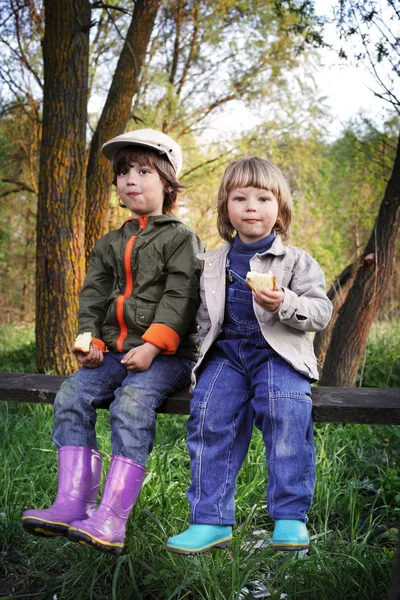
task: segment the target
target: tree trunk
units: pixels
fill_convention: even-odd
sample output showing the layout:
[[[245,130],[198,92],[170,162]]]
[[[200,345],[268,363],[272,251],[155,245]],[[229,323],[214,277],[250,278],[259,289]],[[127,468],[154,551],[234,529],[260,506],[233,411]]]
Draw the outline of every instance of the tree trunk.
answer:
[[[340,311],[334,327],[329,348],[326,356],[321,379],[321,385],[328,386],[354,386],[359,364],[366,345],[368,335],[373,321],[383,300],[392,276],[396,249],[400,225],[400,136],[399,139],[392,174],[386,189],[373,230],[362,257],[354,282]]]
[[[323,330],[316,333],[314,339],[314,351],[317,358],[318,369],[321,376],[325,359],[329,346],[334,326],[341,308],[353,283],[357,268],[357,263],[352,263],[345,268],[342,272],[335,280],[327,294],[328,298],[332,301],[333,307],[332,317],[327,327]]]
[[[84,276],[84,236],[87,104],[89,52],[90,9],[89,0],[45,0],[45,32],[43,42],[44,76],[43,120],[40,162],[37,226],[36,291],[36,324],[37,368],[39,372],[51,371],[57,374],[67,374],[77,368],[71,349],[77,328],[78,298]]]
[[[86,261],[88,261],[95,242],[105,233],[106,215],[110,193],[112,173],[109,163],[101,153],[101,148],[104,143],[119,134],[123,133],[130,114],[132,99],[138,87],[140,72],[146,56],[146,51],[153,28],[160,0],[136,0],[132,19],[101,116],[91,142],[87,170],[86,232],[85,237],[85,243]]]

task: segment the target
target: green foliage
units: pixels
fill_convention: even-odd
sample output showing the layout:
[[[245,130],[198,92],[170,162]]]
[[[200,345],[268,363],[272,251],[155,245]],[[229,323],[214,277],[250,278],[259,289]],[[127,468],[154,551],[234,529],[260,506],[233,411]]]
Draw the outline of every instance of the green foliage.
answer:
[[[382,131],[377,130],[374,124],[360,117],[349,123],[341,136],[331,144],[327,144],[319,133],[310,129],[298,136],[292,132],[285,136],[273,136],[273,131],[269,130],[269,157],[281,167],[290,182],[295,206],[295,218],[292,228],[294,244],[307,250],[321,264],[329,284],[348,264],[358,259],[370,235],[392,170],[399,124],[398,117],[387,121]]]
[[[0,179],[3,175],[2,174],[2,169],[3,161],[4,161],[7,149],[7,143],[6,136],[4,132],[2,127],[0,125]]]
[[[4,268],[5,264],[4,259],[6,255],[6,246],[10,239],[11,235],[8,224],[0,222],[0,267]],[[2,180],[4,176],[4,163],[8,146],[4,129],[1,125],[0,121],[0,185]]]
[[[203,120],[233,100],[238,100],[253,108],[268,98],[268,102],[278,102],[279,94],[288,89],[287,80],[289,73],[299,65],[308,48],[319,43],[321,25],[314,11],[312,2],[266,2],[259,0],[251,2],[234,2],[228,0],[189,2],[178,3],[165,0],[159,12],[146,68],[143,73],[141,88],[138,92],[134,109],[135,114],[146,123],[175,134],[180,140],[188,133],[200,130]]]
[[[5,267],[5,262],[4,260],[6,255],[6,251],[5,247],[6,245],[10,240],[11,235],[10,232],[6,229],[0,229],[0,267]]]
[[[34,328],[32,325],[0,324],[0,370],[4,372],[23,372],[32,373],[36,372],[35,353]]]
[[[336,275],[352,260],[356,260],[363,250],[372,230],[393,165],[396,143],[398,124],[393,129],[393,122],[387,122],[384,131],[377,131],[373,124],[360,118],[348,126],[343,135],[328,148],[326,154],[328,159],[322,173],[326,181],[325,207],[323,207],[324,223],[320,233],[323,237],[331,259],[330,272],[336,265]]]
[[[34,109],[30,107],[16,105],[9,109],[10,114],[0,119],[0,153],[4,154],[0,169],[0,300],[2,307],[0,322],[6,322],[32,319],[35,307],[34,279],[35,275],[35,235],[37,199],[34,194],[36,189],[36,174],[39,158],[38,124]]]
[[[267,546],[253,554],[245,544],[261,538],[269,541],[274,522],[266,515],[265,499],[266,471],[263,443],[259,432],[255,430],[248,456],[238,479],[237,494],[237,525],[234,529],[234,542],[231,550],[210,552],[200,557],[185,557],[168,553],[165,548],[166,537],[182,530],[188,521],[188,508],[185,494],[190,477],[185,438],[186,434],[185,417],[159,415],[156,444],[150,457],[145,484],[128,525],[125,553],[119,558],[102,555],[61,538],[49,540],[27,536],[18,525],[21,512],[29,507],[46,507],[53,501],[57,482],[56,451],[51,441],[52,412],[50,407],[14,405],[0,402],[0,506],[0,541],[2,552],[0,567],[0,594],[29,599],[49,600],[56,595],[61,600],[126,600],[135,599],[237,600],[240,591],[257,579],[268,587],[272,599],[349,600],[357,599],[384,600],[390,577],[396,539],[396,520],[400,511],[398,500],[400,433],[396,427],[384,426],[376,427],[352,425],[316,425],[317,486],[309,523],[311,538],[310,554],[274,552]],[[99,446],[104,456],[106,470],[111,453],[107,411],[100,411],[97,427]]]
[[[400,388],[400,325],[398,321],[391,320],[387,321],[379,321],[373,325],[369,337],[363,360],[357,377],[356,384],[365,387],[396,387]]]

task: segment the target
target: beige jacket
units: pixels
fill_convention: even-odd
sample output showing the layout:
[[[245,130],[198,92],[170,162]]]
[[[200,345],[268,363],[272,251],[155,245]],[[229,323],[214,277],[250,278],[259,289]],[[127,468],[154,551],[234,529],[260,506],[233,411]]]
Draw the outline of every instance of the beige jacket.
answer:
[[[274,313],[270,313],[253,302],[254,311],[264,337],[273,349],[297,370],[313,380],[318,380],[317,362],[313,349],[312,333],[324,329],[330,320],[332,312],[332,305],[326,294],[326,289],[324,275],[318,263],[306,252],[293,246],[285,246],[277,235],[270,249],[263,253],[254,255],[250,261],[250,270],[265,273],[274,272],[277,282],[284,289],[284,301]],[[197,256],[205,263],[200,283],[201,304],[197,314],[198,331],[200,348],[199,357],[193,372],[192,385],[196,385],[196,373],[206,354],[222,330],[225,306],[226,260],[231,245],[227,243],[217,250],[207,252]]]

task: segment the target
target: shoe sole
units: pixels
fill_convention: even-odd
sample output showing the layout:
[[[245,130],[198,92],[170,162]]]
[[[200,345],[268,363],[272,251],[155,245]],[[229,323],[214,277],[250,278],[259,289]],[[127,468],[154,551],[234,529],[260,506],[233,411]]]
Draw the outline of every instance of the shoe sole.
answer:
[[[272,543],[271,545],[274,550],[295,551],[305,550],[309,550],[309,544],[303,543],[305,544],[276,544]]]
[[[65,523],[59,522],[54,522],[45,520],[38,518],[28,517],[22,519],[21,523],[22,527],[27,533],[40,537],[48,537],[67,536],[69,525]]]
[[[104,553],[112,554],[118,556],[122,553],[123,548],[123,544],[118,545],[102,542],[100,539],[90,535],[80,530],[73,528],[69,528],[68,533],[68,538],[72,541],[80,544],[84,546],[88,546],[96,549]]]
[[[204,553],[214,548],[219,549],[223,549],[231,546],[232,542],[232,538],[228,538],[228,539],[213,543],[203,547],[199,549],[194,549],[180,548],[172,546],[167,546],[167,550],[173,553],[185,555],[199,555]]]

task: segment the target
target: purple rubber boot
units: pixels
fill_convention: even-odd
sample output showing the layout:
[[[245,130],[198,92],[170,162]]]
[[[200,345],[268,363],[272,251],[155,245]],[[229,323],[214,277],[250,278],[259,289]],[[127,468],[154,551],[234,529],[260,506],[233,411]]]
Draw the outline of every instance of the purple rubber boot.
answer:
[[[58,491],[55,501],[50,508],[39,510],[28,510],[23,513],[22,519],[22,526],[25,531],[34,535],[48,537],[63,535],[67,534],[71,522],[77,519],[86,519],[92,515],[95,510],[101,475],[101,456],[99,452],[89,448],[77,446],[62,446],[58,452]]]
[[[104,489],[103,497],[100,505],[92,517],[86,520],[77,520],[72,523],[68,533],[68,538],[84,545],[89,545],[103,552],[120,555],[123,548],[127,520],[139,494],[145,473],[145,466],[123,456],[113,456],[111,462]]]

